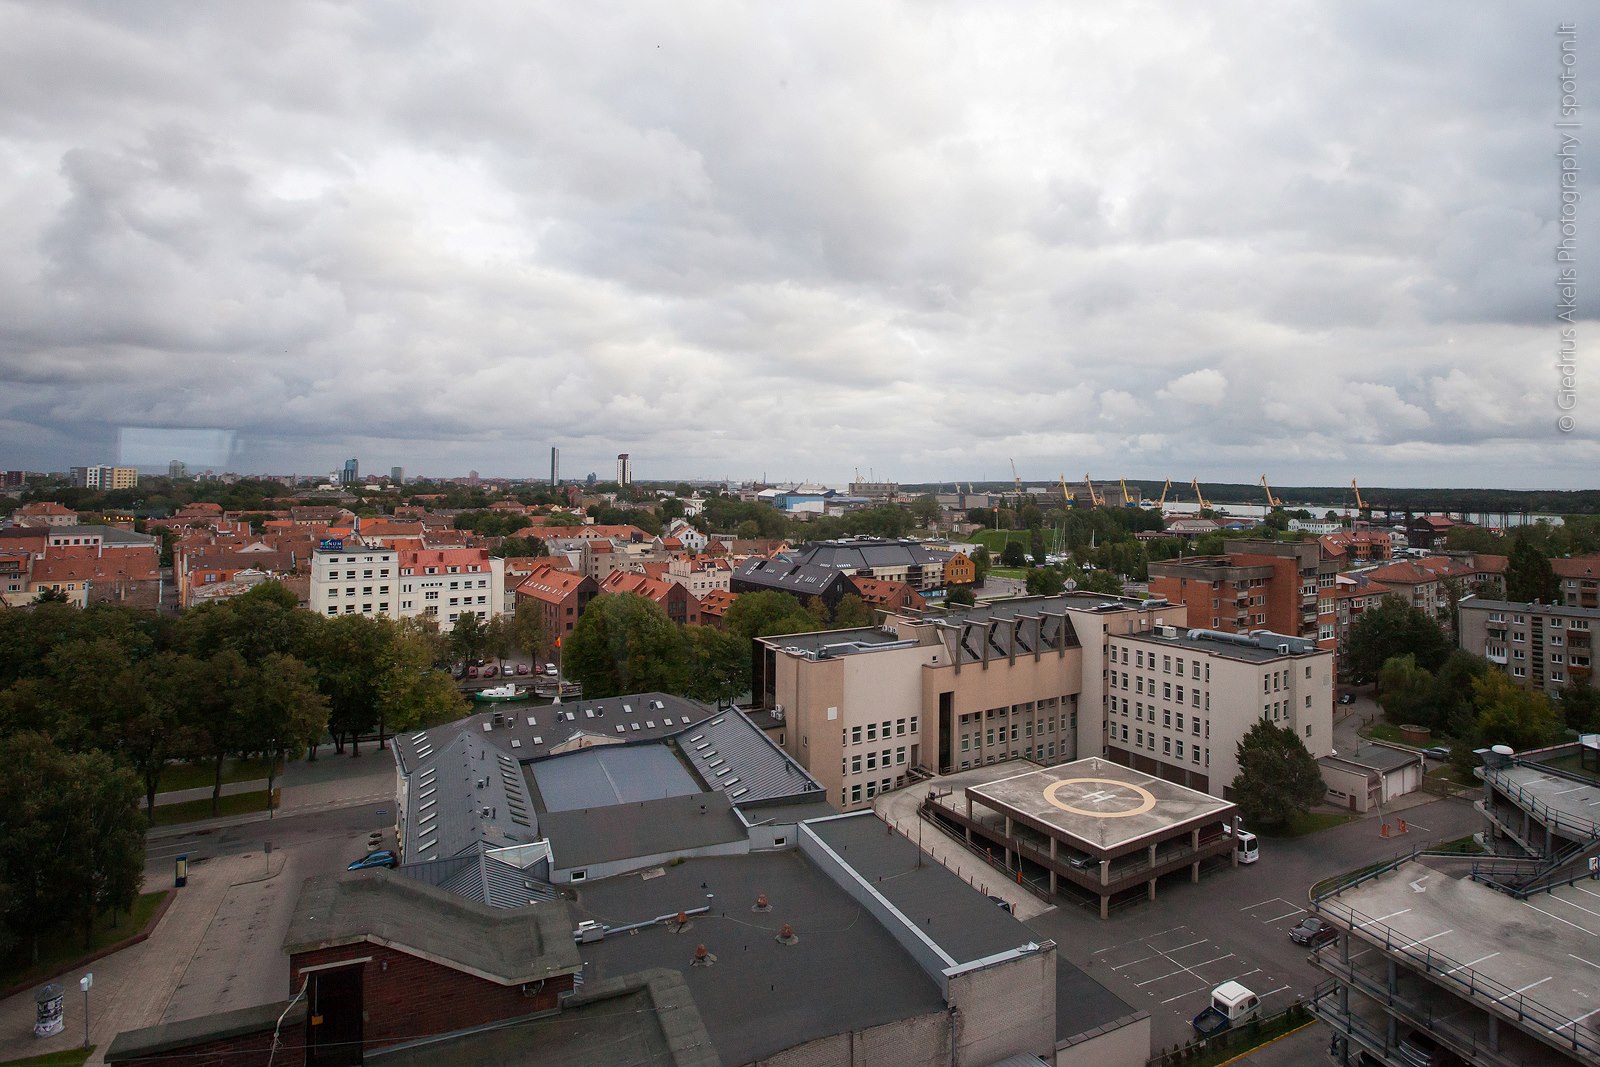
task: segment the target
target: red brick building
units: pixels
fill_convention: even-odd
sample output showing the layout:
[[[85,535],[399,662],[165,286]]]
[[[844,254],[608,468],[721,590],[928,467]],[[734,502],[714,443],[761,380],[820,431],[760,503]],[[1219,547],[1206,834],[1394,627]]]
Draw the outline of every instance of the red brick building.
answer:
[[[542,611],[546,633],[554,640],[570,634],[586,606],[601,591],[598,583],[588,576],[552,569],[544,569],[531,574],[516,586],[515,594],[518,605],[526,601],[536,602]]]

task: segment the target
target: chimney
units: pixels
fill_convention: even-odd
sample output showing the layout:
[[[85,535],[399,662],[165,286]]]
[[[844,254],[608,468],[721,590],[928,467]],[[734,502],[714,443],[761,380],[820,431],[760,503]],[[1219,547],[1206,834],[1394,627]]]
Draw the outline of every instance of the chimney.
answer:
[[[758,894],[755,905],[750,909],[755,912],[766,913],[772,910],[767,896],[763,893]]]
[[[797,944],[799,939],[790,924],[784,923],[775,939],[779,943],[785,945],[792,945]]]

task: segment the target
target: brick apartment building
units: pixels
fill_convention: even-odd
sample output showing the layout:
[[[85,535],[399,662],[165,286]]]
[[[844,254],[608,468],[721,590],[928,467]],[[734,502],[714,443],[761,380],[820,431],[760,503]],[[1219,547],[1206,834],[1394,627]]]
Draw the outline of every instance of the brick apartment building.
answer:
[[[1551,564],[1558,582],[1558,598],[1561,603],[1569,607],[1600,608],[1600,553],[1582,556],[1552,560]]]
[[[1551,604],[1519,603],[1470,596],[1458,604],[1459,630],[1457,640],[1460,648],[1485,658],[1505,671],[1519,686],[1553,693],[1570,684],[1593,684],[1594,633],[1600,629],[1600,608]]]
[[[1308,639],[1327,649],[1336,648],[1336,612],[1332,593],[1338,568],[1333,560],[1325,560],[1318,541],[1282,542],[1259,540],[1231,541],[1228,555],[1149,563],[1150,593],[1187,606],[1190,625],[1230,633],[1245,633],[1259,628]]]
[[[545,631],[554,641],[570,634],[588,603],[601,592],[599,584],[591,577],[549,567],[532,573],[514,588],[517,604],[528,602],[536,603],[542,613]]]

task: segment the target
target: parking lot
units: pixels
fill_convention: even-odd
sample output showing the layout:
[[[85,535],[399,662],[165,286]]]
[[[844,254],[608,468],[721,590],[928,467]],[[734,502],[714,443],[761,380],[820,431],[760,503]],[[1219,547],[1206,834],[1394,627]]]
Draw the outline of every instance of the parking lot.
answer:
[[[1265,1014],[1277,1011],[1293,1001],[1292,984],[1282,968],[1251,949],[1265,936],[1287,943],[1288,930],[1303,916],[1305,910],[1277,897],[1240,909],[1239,936],[1225,941],[1205,935],[1185,924],[1094,951],[1092,959],[1101,968],[1096,973],[1116,975],[1125,994],[1131,990],[1136,998],[1134,1006],[1148,1011],[1154,1019],[1169,1018],[1185,1024],[1209,1004],[1210,990],[1226,981],[1239,981],[1260,996]],[[1174,1029],[1164,1024],[1158,1032]]]

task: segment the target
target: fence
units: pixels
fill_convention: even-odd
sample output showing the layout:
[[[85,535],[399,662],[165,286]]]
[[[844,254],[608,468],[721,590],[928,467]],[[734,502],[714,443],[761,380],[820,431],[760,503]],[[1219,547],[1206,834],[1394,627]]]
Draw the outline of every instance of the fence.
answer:
[[[1147,1060],[1147,1067],[1204,1067],[1209,1064],[1218,1064],[1301,1028],[1314,1020],[1304,1002],[1298,1000],[1276,1013],[1255,1018],[1236,1028],[1232,1027],[1208,1038],[1195,1037],[1188,1043]]]

